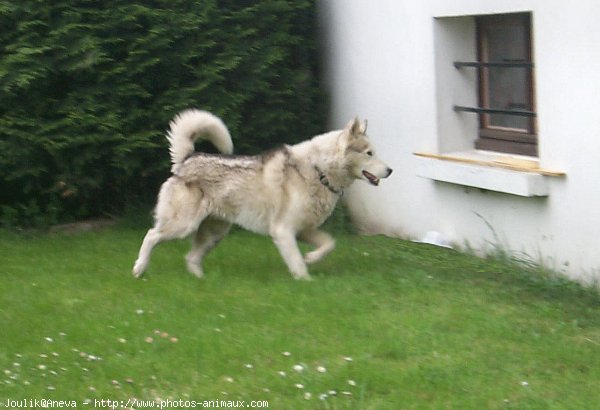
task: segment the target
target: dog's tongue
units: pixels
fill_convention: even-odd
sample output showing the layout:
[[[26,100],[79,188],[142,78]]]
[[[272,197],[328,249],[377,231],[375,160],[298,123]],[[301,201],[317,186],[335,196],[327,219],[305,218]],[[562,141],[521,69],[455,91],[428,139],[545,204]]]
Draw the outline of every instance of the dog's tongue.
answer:
[[[365,170],[362,171],[363,174],[368,180],[371,184],[377,186],[379,183],[379,178]]]

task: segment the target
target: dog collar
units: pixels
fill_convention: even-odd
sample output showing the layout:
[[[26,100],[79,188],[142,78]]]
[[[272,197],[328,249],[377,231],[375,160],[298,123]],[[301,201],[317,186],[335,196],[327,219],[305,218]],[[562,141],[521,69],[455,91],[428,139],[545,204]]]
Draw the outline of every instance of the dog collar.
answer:
[[[327,177],[321,170],[316,167],[315,168],[319,176],[319,180],[321,184],[327,188],[330,192],[336,195],[343,196],[344,192],[343,189],[338,189],[332,186]]]

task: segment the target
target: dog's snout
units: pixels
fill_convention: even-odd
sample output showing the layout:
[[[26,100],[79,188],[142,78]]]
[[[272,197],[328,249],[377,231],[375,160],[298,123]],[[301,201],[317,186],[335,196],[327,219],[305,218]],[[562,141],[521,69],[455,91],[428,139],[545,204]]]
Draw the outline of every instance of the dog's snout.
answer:
[[[387,178],[388,177],[392,174],[393,171],[394,170],[388,167],[387,169],[387,173],[385,177]]]

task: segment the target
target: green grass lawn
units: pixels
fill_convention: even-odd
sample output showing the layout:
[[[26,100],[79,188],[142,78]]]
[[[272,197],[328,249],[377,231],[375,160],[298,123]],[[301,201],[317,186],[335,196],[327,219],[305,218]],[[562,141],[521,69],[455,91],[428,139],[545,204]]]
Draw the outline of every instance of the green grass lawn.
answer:
[[[338,234],[338,248],[325,260],[311,268],[314,282],[293,281],[270,239],[235,230],[205,261],[206,278],[200,281],[186,272],[183,260],[188,241],[169,242],[157,247],[145,279],[135,280],[129,274],[145,229],[122,225],[85,233],[0,233],[0,407],[8,400],[51,398],[57,400],[77,400],[79,408],[93,408],[94,399],[129,400],[244,400],[244,406],[267,400],[271,409],[597,409],[600,405],[600,298],[596,291],[496,260],[483,260],[449,250],[387,238]]]

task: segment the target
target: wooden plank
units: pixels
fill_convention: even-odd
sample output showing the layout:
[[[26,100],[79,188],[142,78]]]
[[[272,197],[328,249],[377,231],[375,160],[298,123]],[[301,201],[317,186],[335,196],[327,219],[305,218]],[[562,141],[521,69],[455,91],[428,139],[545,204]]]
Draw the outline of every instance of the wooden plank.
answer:
[[[562,177],[566,176],[566,173],[562,171],[557,171],[540,168],[539,167],[536,161],[528,160],[520,160],[516,158],[512,159],[510,157],[500,158],[490,161],[476,159],[442,154],[422,153],[418,152],[413,154],[420,157],[456,162],[465,164],[498,168],[522,172],[528,172],[540,174],[545,176]]]

